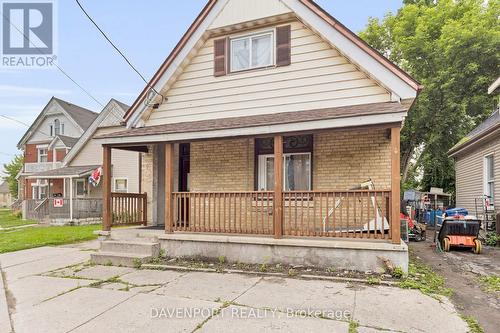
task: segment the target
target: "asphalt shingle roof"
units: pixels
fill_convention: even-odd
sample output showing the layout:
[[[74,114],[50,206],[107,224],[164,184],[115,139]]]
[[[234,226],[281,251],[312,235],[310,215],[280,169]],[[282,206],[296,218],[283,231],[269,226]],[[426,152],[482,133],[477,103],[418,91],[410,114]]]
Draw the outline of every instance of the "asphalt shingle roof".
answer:
[[[79,126],[81,126],[83,130],[86,130],[98,116],[98,114],[92,111],[65,101],[58,98],[55,98],[61,106],[75,121]]]

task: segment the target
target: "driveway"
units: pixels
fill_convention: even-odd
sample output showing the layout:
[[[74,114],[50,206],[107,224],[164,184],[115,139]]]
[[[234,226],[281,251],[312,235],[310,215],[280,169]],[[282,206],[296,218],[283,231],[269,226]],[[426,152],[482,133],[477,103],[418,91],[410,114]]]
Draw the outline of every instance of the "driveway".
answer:
[[[11,325],[16,333],[31,332],[207,332],[268,332],[280,330],[286,332],[349,332],[349,324],[358,323],[357,332],[468,332],[467,326],[447,299],[438,300],[415,291],[390,287],[264,276],[195,272],[159,271],[107,266],[92,266],[87,263],[96,243],[87,243],[74,246],[40,248],[0,255],[0,262],[3,278],[0,293],[0,332],[8,332]],[[9,314],[5,303],[9,304]]]

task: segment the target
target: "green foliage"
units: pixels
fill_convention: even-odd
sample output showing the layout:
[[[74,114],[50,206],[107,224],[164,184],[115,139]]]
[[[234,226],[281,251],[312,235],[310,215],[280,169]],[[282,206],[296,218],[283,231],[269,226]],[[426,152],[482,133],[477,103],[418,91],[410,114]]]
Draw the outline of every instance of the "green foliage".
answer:
[[[10,252],[15,251],[32,248],[44,246],[68,244],[78,242],[95,239],[98,237],[92,233],[102,227],[99,225],[86,225],[84,226],[65,226],[43,227],[29,227],[18,229],[11,231],[0,231],[0,253]]]
[[[477,321],[477,320],[470,316],[461,315],[462,319],[468,324],[469,330],[470,333],[484,333],[484,331]]]
[[[32,224],[37,224],[37,222],[32,220],[22,220],[22,212],[20,215],[19,212],[15,213],[8,209],[0,209],[0,227],[3,228],[10,228],[15,227]]]
[[[393,271],[391,275],[392,275],[392,277],[400,279],[401,278],[404,276],[404,272],[403,271],[400,267],[396,267]]]
[[[219,264],[223,265],[226,261],[226,257],[222,255],[218,257]]]
[[[399,284],[400,288],[411,289],[418,289],[423,293],[431,296],[438,295],[442,295],[447,297],[451,296],[453,292],[451,288],[446,288],[444,282],[444,278],[435,272],[428,266],[417,260],[412,256],[410,256],[411,261],[409,268],[408,276],[403,279]]]
[[[479,280],[484,290],[488,292],[500,292],[500,276],[491,275],[489,276],[480,276]]]
[[[4,165],[4,171],[6,175],[3,179],[8,183],[10,192],[13,198],[18,198],[18,183],[16,177],[21,170],[23,165],[23,155],[16,155],[10,162]]]
[[[494,232],[489,232],[486,234],[485,241],[486,245],[491,246],[496,246],[497,244],[500,240],[500,236],[497,235],[495,230]]]
[[[431,186],[443,187],[447,191],[454,192],[454,163],[447,155],[447,151],[463,138],[471,129],[490,115],[494,107],[494,97],[487,94],[487,88],[498,77],[500,54],[498,50],[500,5],[500,1],[466,0],[405,0],[404,5],[395,15],[390,13],[382,20],[370,19],[366,28],[361,34],[362,38],[409,73],[424,86],[423,90],[405,122],[401,135],[401,143],[403,186],[412,178],[420,183],[420,188],[426,190]],[[415,165],[421,172],[412,171],[412,160],[416,160]]]
[[[348,332],[351,333],[357,333],[358,331],[359,323],[353,320],[350,320],[349,323],[349,328]]]

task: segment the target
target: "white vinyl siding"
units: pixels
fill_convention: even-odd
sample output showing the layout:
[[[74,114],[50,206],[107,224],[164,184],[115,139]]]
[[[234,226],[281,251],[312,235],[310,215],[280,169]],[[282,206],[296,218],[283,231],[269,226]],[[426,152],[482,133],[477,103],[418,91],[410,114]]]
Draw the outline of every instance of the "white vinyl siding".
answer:
[[[334,48],[300,22],[292,22],[292,32],[291,65],[282,67],[228,74],[221,77],[213,77],[213,39],[209,39],[191,60],[166,93],[167,100],[156,110],[154,110],[146,122],[146,126],[189,121],[274,113],[305,110],[390,101],[390,93],[351,63]]]
[[[484,160],[485,156],[492,154],[496,156],[500,156],[500,137],[496,137],[487,143],[475,147],[468,151],[461,154],[456,157],[456,206],[468,209],[471,214],[476,214],[475,209],[474,199],[480,197],[485,194],[484,178],[485,176]],[[494,194],[494,206],[500,207],[500,193],[497,185]],[[494,174],[500,174],[500,163],[494,163]]]
[[[484,188],[484,195],[493,200],[495,196],[494,192],[495,188],[494,184],[495,180],[494,165],[494,156],[495,155],[491,154],[484,157],[484,176],[483,180]]]

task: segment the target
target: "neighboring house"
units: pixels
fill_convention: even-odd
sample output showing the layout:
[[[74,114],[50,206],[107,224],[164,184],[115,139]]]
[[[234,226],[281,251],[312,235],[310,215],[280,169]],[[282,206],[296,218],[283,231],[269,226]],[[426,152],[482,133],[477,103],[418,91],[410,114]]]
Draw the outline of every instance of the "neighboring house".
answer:
[[[49,185],[47,191],[49,200],[42,201],[33,200],[32,206],[37,207],[36,217],[40,220],[49,220],[53,223],[78,223],[94,221],[100,221],[102,214],[102,183],[92,184],[88,177],[102,166],[102,150],[99,144],[94,139],[95,135],[108,134],[124,128],[121,124],[123,117],[129,106],[112,99],[85,130],[79,138],[70,138],[55,136],[49,146],[49,150],[64,147],[71,146],[62,157],[58,168],[40,172],[29,175],[27,179],[36,179]],[[140,152],[120,151],[113,158],[113,193],[140,193],[139,171],[140,167]],[[59,192],[53,185],[61,182],[65,184],[63,193]]]
[[[10,192],[8,183],[4,181],[0,185],[0,208],[4,208],[9,207],[11,206],[13,202],[11,193]]]
[[[18,177],[20,191],[20,199],[25,200],[31,199],[42,200],[56,194],[64,196],[69,185],[64,183],[62,179],[56,180],[51,184],[43,179],[27,178],[36,173],[52,170],[61,167],[63,159],[79,138],[97,117],[97,113],[67,102],[57,98],[53,97],[48,103],[18,143],[18,148],[24,151],[24,165]]]
[[[287,262],[339,266],[361,269],[380,269],[384,257],[406,270],[408,263],[407,248],[400,238],[400,175],[399,166],[400,128],[421,87],[415,80],[372,48],[311,0],[211,0],[126,114],[127,130],[97,137],[104,146],[104,234],[110,230],[115,207],[112,199],[111,160],[116,148],[145,151],[142,171],[143,187],[150,198],[148,225],[163,225],[165,232],[157,235],[169,255],[225,255],[230,261]]]
[[[494,183],[499,180],[500,170],[500,77],[488,88],[488,93],[496,95],[496,104],[491,116],[479,125],[449,151],[449,155],[455,159],[456,179],[456,206],[466,208],[470,214],[483,214],[486,207],[489,211],[494,211],[495,207],[500,207],[500,186]]]

